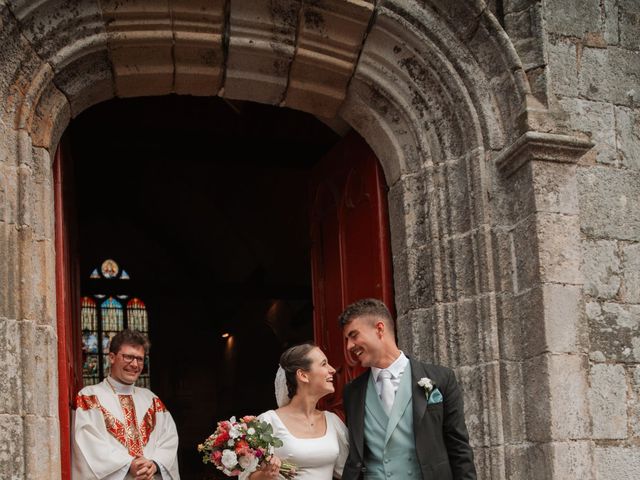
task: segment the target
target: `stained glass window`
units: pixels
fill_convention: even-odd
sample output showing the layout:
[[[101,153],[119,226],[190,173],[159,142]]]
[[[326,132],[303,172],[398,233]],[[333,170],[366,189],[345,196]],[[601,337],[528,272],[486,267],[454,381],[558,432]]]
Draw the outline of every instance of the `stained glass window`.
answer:
[[[125,270],[121,269],[117,262],[111,259],[106,259],[100,267],[92,270],[87,283],[87,294],[81,298],[81,315],[83,370],[84,386],[98,383],[109,374],[109,348],[111,340],[116,334],[126,328],[138,330],[148,336],[149,332],[148,312],[145,304],[140,298],[130,295],[129,289],[132,284],[130,282],[120,283],[120,280],[130,281],[131,277]],[[137,385],[149,388],[150,384],[149,356],[147,354],[142,374],[137,381]]]

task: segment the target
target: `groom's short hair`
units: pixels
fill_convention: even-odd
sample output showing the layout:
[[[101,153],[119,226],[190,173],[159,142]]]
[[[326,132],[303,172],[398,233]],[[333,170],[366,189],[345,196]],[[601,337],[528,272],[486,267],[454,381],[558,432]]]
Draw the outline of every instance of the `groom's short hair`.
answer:
[[[340,316],[338,320],[341,327],[344,327],[352,321],[353,319],[364,316],[380,317],[393,331],[394,326],[394,322],[390,312],[386,305],[380,300],[373,298],[366,298],[357,301],[347,306]]]

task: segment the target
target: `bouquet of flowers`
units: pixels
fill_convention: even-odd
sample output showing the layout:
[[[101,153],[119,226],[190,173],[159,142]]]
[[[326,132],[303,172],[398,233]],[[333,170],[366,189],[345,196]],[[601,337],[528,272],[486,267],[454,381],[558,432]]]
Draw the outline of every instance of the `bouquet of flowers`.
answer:
[[[247,480],[249,475],[257,469],[259,465],[267,461],[273,453],[275,448],[282,446],[282,441],[273,435],[273,429],[269,423],[261,421],[256,416],[244,416],[238,421],[234,416],[228,420],[218,422],[215,432],[206,439],[203,443],[198,445],[198,451],[202,453],[203,464],[211,463],[219,470],[228,476],[238,476],[240,480]],[[280,474],[286,479],[292,479],[296,475],[295,466],[289,463],[283,462],[280,468]]]

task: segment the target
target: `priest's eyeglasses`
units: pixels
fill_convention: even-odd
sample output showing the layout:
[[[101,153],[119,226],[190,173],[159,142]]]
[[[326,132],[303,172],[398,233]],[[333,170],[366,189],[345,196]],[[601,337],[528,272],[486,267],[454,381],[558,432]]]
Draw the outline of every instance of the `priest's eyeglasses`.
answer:
[[[121,353],[122,357],[126,363],[131,364],[129,363],[133,363],[134,360],[137,360],[138,364],[144,364],[145,358],[145,357],[128,354]]]

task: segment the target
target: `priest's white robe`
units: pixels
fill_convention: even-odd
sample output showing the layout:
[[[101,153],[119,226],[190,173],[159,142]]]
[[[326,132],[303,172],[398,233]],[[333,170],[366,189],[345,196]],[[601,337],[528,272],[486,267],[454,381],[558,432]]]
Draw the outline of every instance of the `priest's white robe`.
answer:
[[[170,414],[159,398],[148,389],[122,384],[109,377],[99,384],[85,387],[78,393],[73,417],[72,432],[73,453],[72,458],[72,480],[128,480],[134,477],[128,472],[131,462],[137,457],[142,456],[155,462],[160,469],[153,479],[172,480],[179,480],[177,455],[178,437],[175,424]]]

